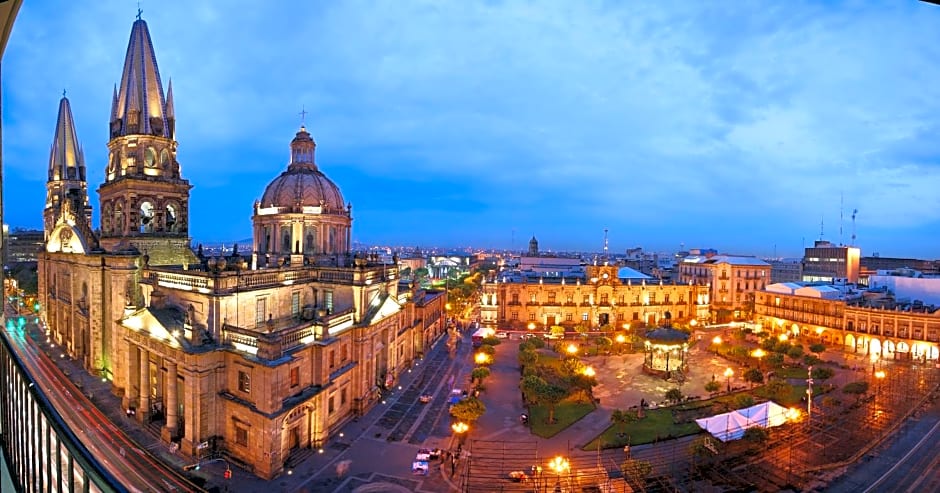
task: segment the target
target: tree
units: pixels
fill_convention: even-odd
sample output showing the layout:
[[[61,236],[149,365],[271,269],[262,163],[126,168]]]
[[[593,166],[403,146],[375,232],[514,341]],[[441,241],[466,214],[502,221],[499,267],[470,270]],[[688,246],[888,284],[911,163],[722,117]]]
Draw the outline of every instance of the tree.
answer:
[[[721,386],[720,383],[714,380],[709,380],[705,385],[705,390],[710,393],[717,393],[720,389]]]
[[[857,401],[860,400],[861,396],[866,393],[869,389],[869,383],[865,381],[857,381],[846,384],[843,388],[843,392],[847,394],[851,394],[856,396]]]
[[[781,366],[784,360],[784,356],[779,353],[770,353],[766,356],[766,360],[771,367],[777,367]]]
[[[567,389],[551,383],[547,383],[547,384],[537,389],[537,397],[540,403],[545,404],[549,409],[548,423],[555,423],[554,414],[556,405],[562,401],[566,397],[568,393]]]
[[[582,402],[582,397],[586,397],[590,395],[593,387],[598,383],[595,377],[586,375],[583,373],[574,373],[569,378],[568,384],[574,390],[578,391],[579,397],[579,402]]]
[[[807,354],[803,356],[803,361],[805,365],[812,366],[821,363],[821,360],[815,355],[811,354]]]
[[[619,426],[621,435],[624,434],[626,425],[639,420],[637,414],[631,411],[617,409],[613,411],[610,418],[613,423]]]
[[[834,376],[834,372],[831,368],[825,367],[814,367],[812,371],[811,378],[821,380],[827,380]]]
[[[422,278],[427,278],[429,275],[429,270],[425,267],[421,267],[419,268],[414,270],[414,274],[415,278],[421,279]]]
[[[584,335],[588,332],[589,328],[586,324],[580,323],[574,327],[575,332],[576,332],[580,335]]]
[[[572,356],[568,356],[564,358],[562,365],[565,371],[570,375],[575,375],[580,373],[584,371],[585,366],[583,362],[576,357]]]
[[[550,334],[555,337],[563,338],[565,334],[565,328],[562,326],[555,325],[550,327]]]
[[[613,341],[608,337],[599,337],[594,341],[600,351],[609,351],[613,343]]]
[[[458,420],[469,424],[473,424],[486,412],[486,408],[483,402],[477,398],[472,396],[466,398],[451,406],[450,411],[451,416]]]
[[[528,404],[534,404],[538,403],[539,389],[544,386],[547,385],[544,379],[537,375],[534,374],[530,374],[523,377],[520,385]]]
[[[748,348],[741,346],[734,346],[730,351],[730,355],[735,358],[740,359],[747,358],[749,354]]]
[[[536,364],[538,360],[538,353],[533,350],[523,350],[518,353],[518,360],[521,366],[528,367]]]
[[[665,394],[665,400],[672,402],[677,403],[681,402],[683,398],[683,394],[679,388],[672,388],[667,390]]]
[[[710,436],[702,436],[697,438],[690,443],[688,450],[693,457],[710,457],[716,454],[711,448],[717,448],[715,444],[716,443]]]
[[[622,468],[623,476],[631,480],[636,483],[641,483],[645,481],[648,476],[653,472],[652,464],[648,461],[630,458],[632,459],[626,459],[622,464]]]
[[[747,441],[757,444],[762,444],[768,440],[769,436],[769,432],[765,428],[758,426],[754,426],[746,429],[742,438]]]
[[[793,386],[781,380],[774,379],[767,383],[765,390],[770,398],[776,400],[783,400],[792,393]]]
[[[767,338],[760,343],[760,347],[766,351],[774,351],[776,347],[777,341],[772,338]]]
[[[495,347],[501,344],[501,342],[499,338],[492,336],[488,337],[486,337],[482,339],[482,344],[483,344]]]
[[[474,368],[471,373],[471,377],[472,381],[476,381],[478,384],[482,385],[484,379],[488,377],[491,373],[489,369],[485,367],[481,366],[480,367]]]
[[[814,353],[818,354],[824,352],[826,348],[824,344],[820,343],[814,343],[809,346],[809,350]]]
[[[741,409],[753,406],[754,404],[754,399],[751,395],[747,394],[738,394],[734,400],[734,404],[736,407],[736,409]]]
[[[795,345],[788,349],[787,355],[793,360],[797,360],[803,356],[804,352],[802,346]]]
[[[764,380],[763,373],[759,370],[755,368],[751,368],[746,371],[743,376],[744,380],[753,384],[761,384]]]
[[[545,341],[539,338],[531,338],[527,340],[527,343],[532,345],[533,348],[537,349],[541,349],[545,347]]]
[[[480,352],[488,355],[491,356],[495,355],[495,348],[491,345],[487,344],[483,344],[478,348],[478,352]]]

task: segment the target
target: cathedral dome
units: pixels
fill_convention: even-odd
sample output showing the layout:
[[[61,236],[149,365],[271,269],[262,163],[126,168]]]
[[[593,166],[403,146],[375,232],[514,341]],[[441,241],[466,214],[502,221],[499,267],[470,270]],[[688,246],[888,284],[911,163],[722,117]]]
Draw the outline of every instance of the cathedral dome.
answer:
[[[266,188],[259,205],[263,208],[275,207],[301,213],[305,207],[321,207],[321,212],[336,211],[343,211],[345,204],[338,186],[319,170],[314,159],[315,143],[303,125],[291,143],[291,160],[287,170],[272,181]]]

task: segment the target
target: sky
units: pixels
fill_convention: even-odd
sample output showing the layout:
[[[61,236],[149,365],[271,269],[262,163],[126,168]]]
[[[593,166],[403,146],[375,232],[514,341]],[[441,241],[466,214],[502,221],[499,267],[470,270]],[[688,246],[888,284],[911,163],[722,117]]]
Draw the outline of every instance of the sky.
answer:
[[[353,241],[365,244],[524,249],[534,234],[543,251],[602,250],[606,229],[611,253],[639,246],[650,252],[712,247],[724,253],[795,258],[816,239],[860,246],[863,255],[940,259],[940,7],[916,1],[550,1],[363,1],[295,2],[145,0],[139,3],[151,34],[164,88],[172,78],[182,175],[191,182],[190,230],[195,242],[239,241],[250,237],[252,207],[268,183],[287,168],[290,143],[302,119],[317,142],[317,166],[339,186],[353,213]],[[13,227],[41,228],[49,153],[61,92],[66,89],[86,158],[90,197],[98,227],[98,187],[103,181],[111,95],[119,76],[138,2],[106,0],[87,2],[29,0],[21,8],[3,60],[3,221]]]

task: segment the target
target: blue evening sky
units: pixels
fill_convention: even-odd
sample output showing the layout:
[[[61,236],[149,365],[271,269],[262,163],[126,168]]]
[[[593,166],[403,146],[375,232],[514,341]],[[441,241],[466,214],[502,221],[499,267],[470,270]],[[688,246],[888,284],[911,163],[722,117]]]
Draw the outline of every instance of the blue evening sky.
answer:
[[[172,1],[142,1],[164,84],[173,79],[182,174],[192,183],[191,232],[196,242],[241,240],[250,236],[252,204],[287,164],[288,145],[306,108],[306,124],[318,143],[317,162],[353,206],[353,240],[371,244],[522,248],[534,233],[543,250],[600,250],[607,227],[613,253],[638,245],[657,252],[707,246],[731,253],[794,256],[820,236],[837,243],[850,243],[852,210],[858,209],[856,232],[863,255],[940,258],[940,7],[915,1],[406,1]],[[136,1],[77,2],[30,0],[22,6],[3,62],[4,221],[12,226],[41,227],[46,171],[59,97],[67,89],[85,154],[97,227],[98,187],[103,180],[111,94],[120,77]]]

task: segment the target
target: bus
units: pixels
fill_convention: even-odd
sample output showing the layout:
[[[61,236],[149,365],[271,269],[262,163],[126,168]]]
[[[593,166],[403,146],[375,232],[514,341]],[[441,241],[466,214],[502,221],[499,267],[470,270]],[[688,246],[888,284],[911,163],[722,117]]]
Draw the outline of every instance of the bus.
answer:
[[[472,334],[472,347],[477,348],[481,346],[483,342],[483,339],[489,335],[489,331],[485,328],[481,328],[477,330]]]

